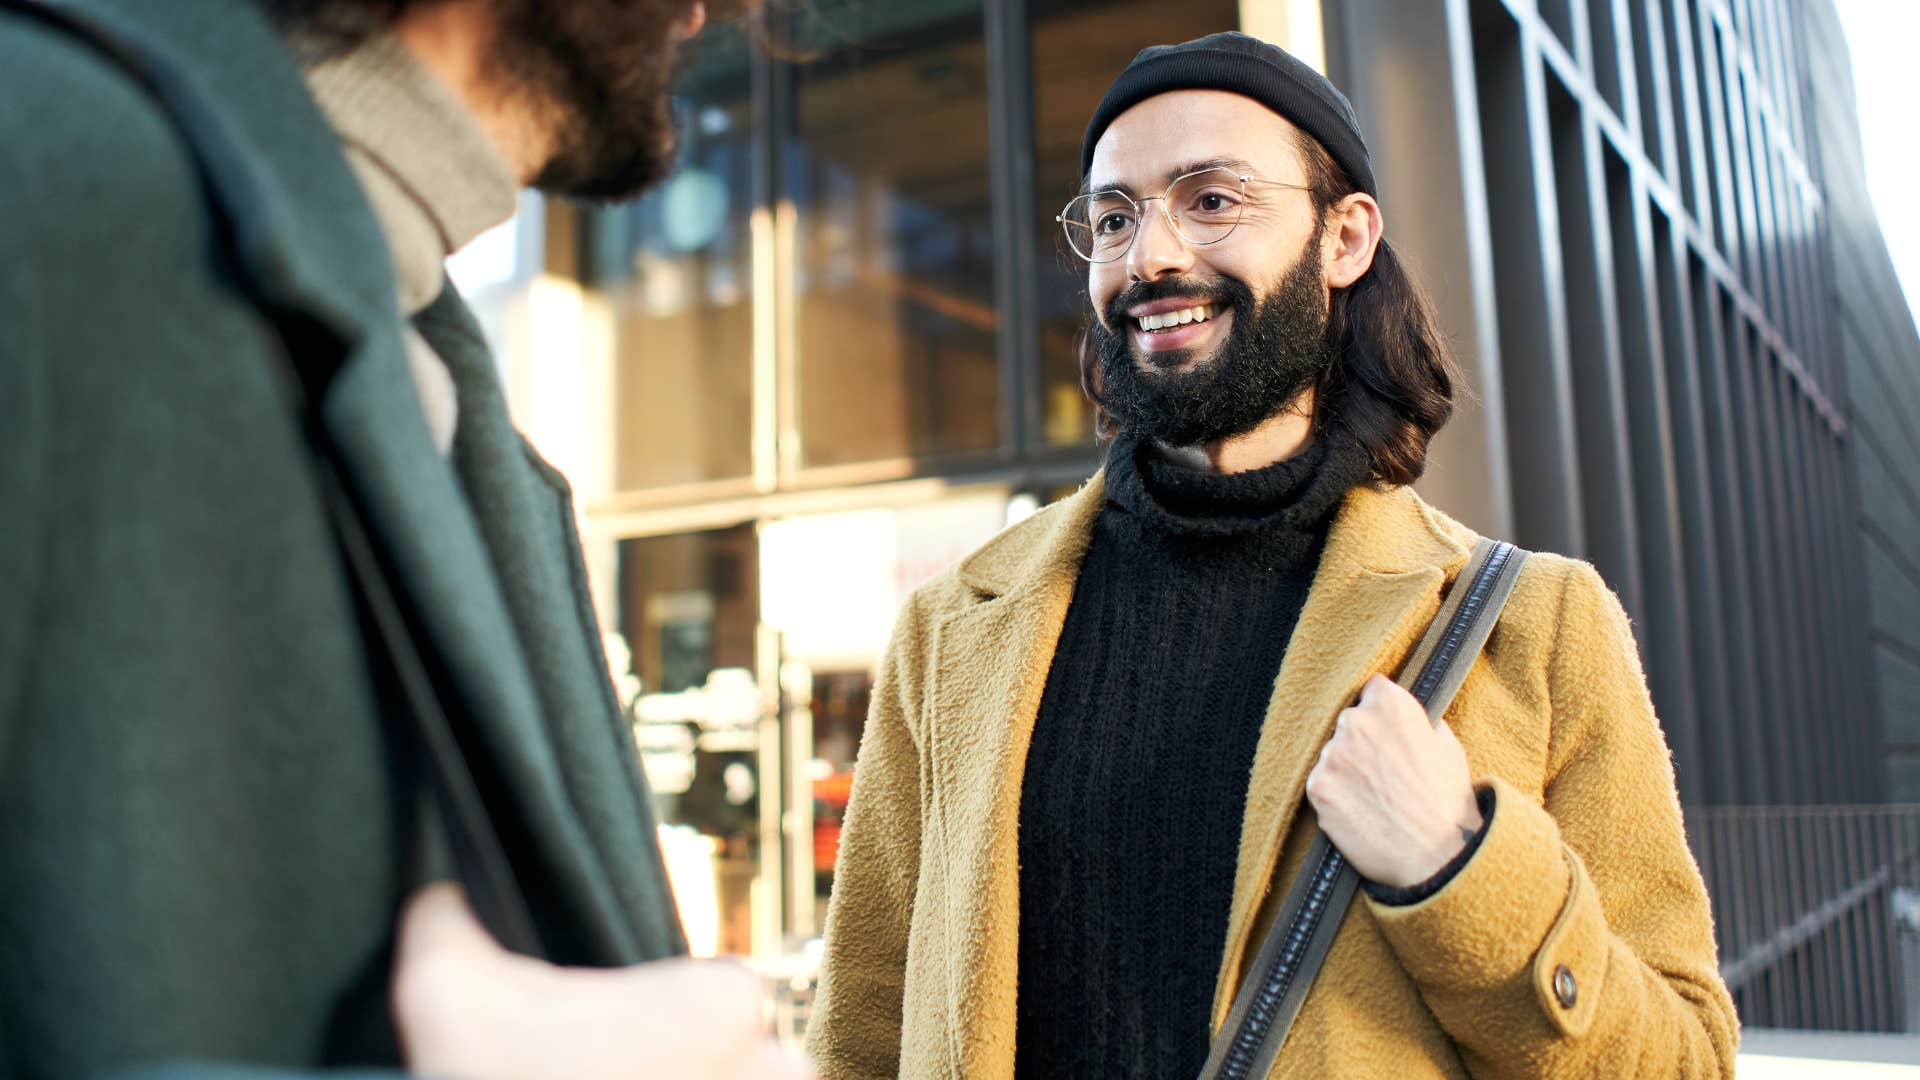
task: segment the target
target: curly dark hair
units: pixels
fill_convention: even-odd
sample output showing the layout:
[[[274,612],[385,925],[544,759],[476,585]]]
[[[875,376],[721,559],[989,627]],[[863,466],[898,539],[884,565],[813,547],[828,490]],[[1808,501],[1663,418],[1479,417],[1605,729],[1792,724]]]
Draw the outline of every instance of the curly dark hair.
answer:
[[[1330,292],[1328,324],[1334,360],[1316,386],[1313,423],[1316,434],[1335,423],[1352,435],[1369,452],[1375,482],[1386,487],[1411,484],[1424,473],[1430,439],[1451,417],[1458,374],[1428,295],[1412,278],[1390,243],[1381,239],[1368,272],[1351,285]],[[1302,131],[1295,135],[1317,220],[1322,223],[1338,202],[1359,190],[1322,145]],[[1081,386],[1095,408],[1096,433],[1104,440],[1117,434],[1113,419],[1102,406],[1098,383],[1098,354],[1084,333],[1079,343]]]

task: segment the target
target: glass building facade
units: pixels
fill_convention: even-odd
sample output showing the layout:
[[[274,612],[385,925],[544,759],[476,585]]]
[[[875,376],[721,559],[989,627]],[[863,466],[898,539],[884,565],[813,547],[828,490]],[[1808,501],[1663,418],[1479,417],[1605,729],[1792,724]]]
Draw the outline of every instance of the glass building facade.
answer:
[[[1845,168],[1816,118],[1832,109],[1812,73],[1828,65],[1827,0],[1199,0],[1179,5],[1061,0],[817,0],[775,32],[790,48],[768,51],[723,28],[679,82],[683,168],[636,206],[587,210],[529,201],[516,225],[483,243],[459,271],[500,348],[511,402],[536,443],[574,482],[611,663],[622,680],[668,831],[668,852],[696,951],[782,956],[818,933],[872,674],[902,597],[1008,523],[1085,480],[1099,464],[1074,343],[1084,319],[1084,270],[1064,251],[1052,216],[1077,189],[1082,128],[1107,84],[1139,48],[1238,27],[1285,45],[1327,71],[1352,99],[1372,145],[1389,235],[1433,294],[1472,391],[1438,442],[1423,494],[1480,531],[1594,561],[1632,614],[1688,810],[1884,801],[1888,740],[1875,642],[1920,640],[1920,611],[1882,616],[1868,589],[1846,337],[1834,280],[1848,261],[1828,196]],[[1751,919],[1756,942],[1798,914]],[[1910,539],[1893,544],[1895,565],[1920,565]]]

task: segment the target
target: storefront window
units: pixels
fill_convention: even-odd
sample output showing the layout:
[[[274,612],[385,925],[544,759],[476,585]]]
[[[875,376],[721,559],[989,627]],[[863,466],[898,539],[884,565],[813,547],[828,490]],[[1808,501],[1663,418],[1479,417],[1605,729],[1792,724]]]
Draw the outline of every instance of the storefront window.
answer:
[[[769,302],[753,295],[750,222],[755,141],[751,92],[751,45],[738,27],[722,27],[707,38],[675,90],[681,146],[680,168],[665,183],[631,206],[582,213],[582,272],[590,291],[606,298],[613,328],[614,490],[622,490],[746,477],[752,472],[753,302]]]
[[[987,73],[980,0],[914,0],[884,5],[846,0],[823,0],[809,6],[800,36],[821,58],[792,67],[796,126],[783,151],[785,190],[796,214],[797,414],[803,464],[817,466],[995,448],[1000,442],[988,164]]]
[[[1238,26],[1238,0],[1197,0],[1176,4],[1137,2],[1092,4],[1070,0],[1029,0],[1034,91],[1036,282],[1035,304],[1041,343],[1041,421],[1045,442],[1054,445],[1079,445],[1092,440],[1092,415],[1079,386],[1078,341],[1087,319],[1086,268],[1065,247],[1055,215],[1077,191],[1081,181],[1080,152],[1085,128],[1106,88],[1139,50],[1152,45],[1175,43]]]
[[[760,531],[762,621],[778,640],[789,744],[802,756],[790,764],[801,795],[789,809],[788,822],[810,834],[793,861],[811,892],[794,900],[790,929],[800,938],[818,933],[831,889],[840,833],[875,677],[900,608],[913,589],[941,573],[999,532],[1008,519],[1006,490],[991,486],[920,505],[810,515],[765,522]]]
[[[634,720],[636,736],[663,830],[663,845],[690,943],[697,955],[748,954],[755,950],[755,881],[763,872],[761,737],[763,706],[756,673],[759,596],[757,541],[752,525],[732,529],[623,541],[618,546],[617,633],[609,646],[619,684]]]

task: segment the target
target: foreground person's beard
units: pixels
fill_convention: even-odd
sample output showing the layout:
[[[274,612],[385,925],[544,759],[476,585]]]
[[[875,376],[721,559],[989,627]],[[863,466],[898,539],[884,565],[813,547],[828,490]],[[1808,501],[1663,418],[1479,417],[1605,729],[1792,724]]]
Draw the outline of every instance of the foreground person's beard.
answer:
[[[1277,414],[1319,379],[1333,359],[1327,338],[1324,281],[1311,242],[1272,294],[1257,302],[1244,282],[1226,276],[1206,281],[1184,279],[1137,282],[1109,303],[1105,325],[1095,319],[1089,333],[1098,356],[1099,390],[1103,406],[1126,435],[1154,439],[1168,446],[1196,446],[1244,434]],[[1127,308],[1159,298],[1210,296],[1231,306],[1234,325],[1213,356],[1188,369],[1180,369],[1190,355],[1185,351],[1143,357],[1134,350]]]
[[[555,139],[552,155],[533,185],[548,194],[582,199],[617,200],[631,198],[665,178],[673,168],[675,143],[670,94],[677,52],[673,29],[691,5],[683,0],[495,0],[497,35],[490,58],[495,84],[514,88]]]

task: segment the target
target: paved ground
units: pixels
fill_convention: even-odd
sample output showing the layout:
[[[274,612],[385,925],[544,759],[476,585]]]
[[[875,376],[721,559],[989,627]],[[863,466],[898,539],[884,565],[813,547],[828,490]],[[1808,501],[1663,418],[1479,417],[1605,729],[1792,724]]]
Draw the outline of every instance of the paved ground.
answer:
[[[1920,1080],[1920,1035],[1845,1034],[1767,1029],[1748,1029],[1743,1032],[1738,1074],[1741,1080]]]

